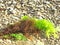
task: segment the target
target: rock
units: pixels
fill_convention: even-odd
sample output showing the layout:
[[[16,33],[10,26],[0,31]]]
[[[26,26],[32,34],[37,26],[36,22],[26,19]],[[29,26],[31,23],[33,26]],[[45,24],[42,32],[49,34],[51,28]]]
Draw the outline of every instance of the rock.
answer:
[[[37,41],[36,45],[44,45],[44,43],[42,42],[39,41],[41,40],[37,40]]]

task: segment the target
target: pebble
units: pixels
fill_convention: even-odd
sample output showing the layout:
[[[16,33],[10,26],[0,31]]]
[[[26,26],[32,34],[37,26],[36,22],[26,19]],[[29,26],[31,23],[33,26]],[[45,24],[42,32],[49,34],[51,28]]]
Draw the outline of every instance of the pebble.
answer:
[[[6,39],[6,40],[3,41],[11,44],[11,40]]]
[[[0,38],[0,43],[3,42],[2,38],[1,40]]]
[[[56,27],[57,31],[59,31],[60,33],[60,25],[59,25]]]
[[[21,7],[21,5],[17,4],[16,6],[19,10]]]
[[[37,41],[36,45],[44,45],[44,43],[42,42],[39,41],[41,40],[37,40]]]

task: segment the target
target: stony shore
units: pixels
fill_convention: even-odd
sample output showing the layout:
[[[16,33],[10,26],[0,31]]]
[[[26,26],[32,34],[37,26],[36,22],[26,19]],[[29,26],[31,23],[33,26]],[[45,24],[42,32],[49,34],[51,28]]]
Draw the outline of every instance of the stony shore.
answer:
[[[40,19],[45,18],[45,19],[48,19],[51,20],[55,25],[58,28],[57,26],[59,26],[60,25],[60,1],[43,1],[43,0],[0,0],[0,30],[2,30],[3,28],[7,27],[9,24],[14,24],[15,22],[18,22],[23,15],[27,15],[32,17],[35,17]],[[34,41],[36,41],[36,43],[34,42],[35,44],[33,44],[33,42],[30,41],[30,42],[29,41],[26,41],[26,42],[22,41],[21,42],[17,41],[19,44],[16,44],[16,42],[9,40],[7,41],[7,40],[2,40],[2,39],[0,39],[0,45],[20,45],[21,44],[21,45],[40,45],[40,40],[38,38],[37,41],[35,40]],[[51,39],[46,39],[44,38],[44,39],[42,39],[43,40],[42,45],[43,45],[43,43],[46,43],[46,45],[60,45],[59,41],[60,42],[60,36],[59,39],[57,39],[56,40],[52,38]],[[58,34],[60,35],[60,32]],[[7,43],[9,43],[7,44]],[[15,43],[13,44],[13,43]],[[60,29],[60,28],[59,28]],[[27,43],[26,43],[27,42]],[[30,42],[31,42],[31,43]],[[23,44],[24,43],[24,44]],[[44,45],[45,45],[45,44]]]

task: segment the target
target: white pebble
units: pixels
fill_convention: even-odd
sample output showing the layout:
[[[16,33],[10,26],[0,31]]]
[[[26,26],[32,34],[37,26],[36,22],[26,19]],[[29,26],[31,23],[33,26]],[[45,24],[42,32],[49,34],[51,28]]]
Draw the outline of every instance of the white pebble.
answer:
[[[11,4],[11,1],[7,2],[10,4]]]
[[[16,4],[18,2],[14,1],[13,0],[13,4]]]
[[[1,24],[0,24],[1,27],[3,25]]]
[[[0,42],[3,42],[2,38],[1,40],[0,38]]]
[[[7,40],[9,39],[5,40],[6,42],[11,43],[11,40]]]
[[[60,44],[55,44],[58,45]]]
[[[44,3],[49,4],[51,3],[47,1],[43,1],[45,2]]]
[[[34,0],[36,2],[41,0]]]
[[[8,21],[5,21],[4,24],[7,25],[8,23]]]
[[[60,5],[57,6],[60,7]]]
[[[41,40],[37,40],[37,41],[36,45],[44,45],[44,43],[42,42],[39,41]]]

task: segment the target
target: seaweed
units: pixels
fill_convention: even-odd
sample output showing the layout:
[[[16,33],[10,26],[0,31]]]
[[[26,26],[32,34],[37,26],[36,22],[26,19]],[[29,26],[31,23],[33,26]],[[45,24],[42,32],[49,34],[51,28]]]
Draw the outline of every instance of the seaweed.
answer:
[[[26,16],[24,16],[20,19],[22,20],[18,22],[13,25],[10,25],[6,28],[3,29],[5,30],[1,32],[0,35],[12,34],[12,33],[21,33],[27,37],[28,38],[31,36],[29,35],[34,35],[35,34],[36,35],[40,33],[40,30],[42,34],[44,31],[44,36],[48,37],[49,39],[51,35],[52,36],[55,38],[57,38],[58,37],[57,32],[56,28],[55,30],[55,26],[50,20],[42,19],[37,19],[32,17]],[[14,34],[12,35],[16,35]],[[43,31],[43,32],[42,33],[42,31]]]
[[[49,39],[50,36],[54,36],[54,38],[57,38],[58,37],[56,33],[57,33],[57,29],[56,31],[55,26],[50,20],[43,19],[39,19],[35,21],[35,27],[45,32],[46,35]]]

